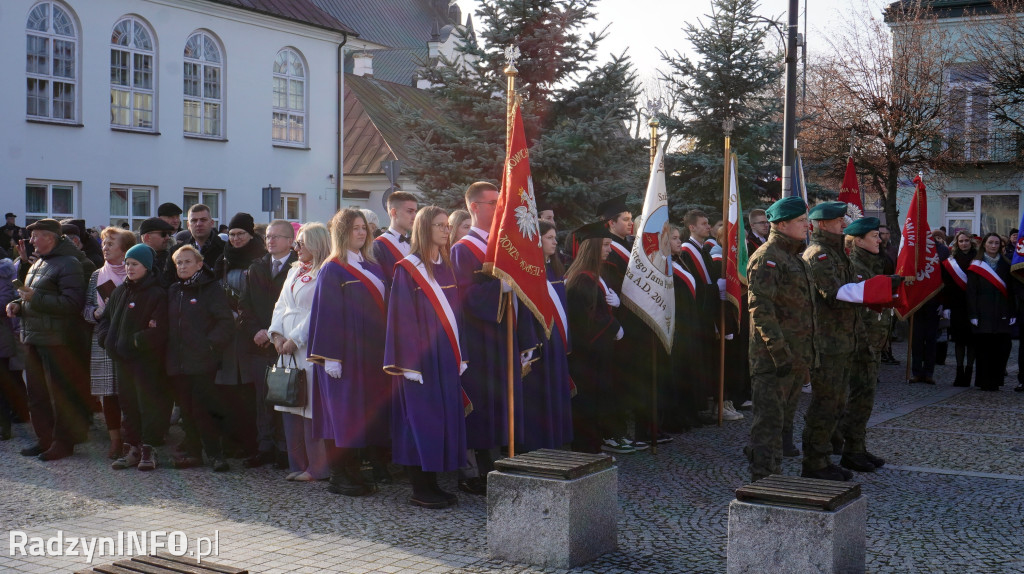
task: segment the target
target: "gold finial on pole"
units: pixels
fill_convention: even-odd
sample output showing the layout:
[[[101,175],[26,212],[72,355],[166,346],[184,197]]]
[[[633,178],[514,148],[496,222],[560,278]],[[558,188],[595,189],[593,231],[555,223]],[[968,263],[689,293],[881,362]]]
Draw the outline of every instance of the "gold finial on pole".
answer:
[[[504,72],[507,77],[507,142],[511,141],[512,117],[512,112],[515,99],[516,80],[518,73],[515,63],[521,57],[521,52],[517,46],[513,44],[505,48],[504,53],[507,64]]]
[[[650,163],[652,167],[656,156],[658,141],[658,128],[660,124],[658,117],[664,101],[660,98],[647,101],[646,111],[650,118],[648,124],[650,128]]]

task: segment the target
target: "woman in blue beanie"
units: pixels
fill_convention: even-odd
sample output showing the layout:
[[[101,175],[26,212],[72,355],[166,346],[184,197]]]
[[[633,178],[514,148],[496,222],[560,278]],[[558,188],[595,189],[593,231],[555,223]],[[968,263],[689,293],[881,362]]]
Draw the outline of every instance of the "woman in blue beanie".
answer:
[[[126,279],[111,295],[98,325],[97,338],[113,361],[118,383],[118,395],[125,421],[123,427],[124,446],[122,456],[110,465],[115,469],[123,469],[134,466],[143,471],[154,470],[158,463],[152,446],[161,439],[162,423],[169,415],[170,410],[164,399],[165,389],[155,387],[164,377],[157,376],[164,366],[164,354],[167,332],[167,296],[152,272],[155,253],[148,245],[138,244],[128,250],[125,255]]]

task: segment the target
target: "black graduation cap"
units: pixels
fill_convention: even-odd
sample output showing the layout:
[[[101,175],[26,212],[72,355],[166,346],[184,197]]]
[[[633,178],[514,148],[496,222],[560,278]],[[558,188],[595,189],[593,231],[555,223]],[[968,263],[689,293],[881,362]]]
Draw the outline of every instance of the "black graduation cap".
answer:
[[[623,194],[604,201],[598,205],[595,215],[606,221],[616,219],[620,213],[627,211],[626,200],[628,194]]]
[[[572,232],[576,240],[580,243],[589,239],[615,238],[609,230],[604,220],[586,224],[578,228]]]
[[[548,211],[549,210],[554,211],[554,207],[548,202],[537,198],[537,210],[538,214],[544,211]]]

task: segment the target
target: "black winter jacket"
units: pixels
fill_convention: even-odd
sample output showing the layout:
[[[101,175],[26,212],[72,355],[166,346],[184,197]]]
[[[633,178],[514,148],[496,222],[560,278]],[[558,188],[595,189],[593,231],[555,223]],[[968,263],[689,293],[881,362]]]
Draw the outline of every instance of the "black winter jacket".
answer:
[[[260,349],[253,340],[257,332],[270,327],[274,309],[283,287],[292,263],[298,260],[294,252],[290,252],[286,262],[276,277],[271,277],[273,260],[269,253],[252,263],[249,268],[245,285],[239,303],[239,347],[239,351],[264,355],[270,358],[278,357],[275,349],[271,344]]]
[[[24,280],[25,284],[35,290],[31,302],[20,301],[23,343],[35,345],[67,345],[74,341],[75,329],[81,329],[81,314],[84,308],[86,284],[83,280],[82,266],[77,257],[80,252],[70,241],[62,237],[52,251],[36,260],[28,270]]]
[[[167,374],[171,376],[209,374],[213,384],[213,375],[220,367],[224,348],[233,339],[234,321],[227,296],[220,284],[209,270],[204,268],[201,276],[194,285],[185,286],[183,281],[172,284],[168,291],[168,322],[170,329],[166,355]]]
[[[167,314],[167,295],[152,273],[148,273],[138,282],[127,279],[113,291],[97,326],[97,340],[106,351],[112,360],[127,362],[147,361],[160,365],[164,357],[168,329]]]
[[[1013,279],[1010,275],[1010,266],[1006,259],[1000,256],[997,265],[996,272],[1006,285],[1007,290],[1006,294],[986,279],[977,273],[970,271],[966,272],[968,277],[966,295],[969,320],[977,319],[978,323],[972,331],[976,334],[1008,334],[1012,331],[1008,321],[1016,316],[1016,307],[1015,294],[1011,292]]]

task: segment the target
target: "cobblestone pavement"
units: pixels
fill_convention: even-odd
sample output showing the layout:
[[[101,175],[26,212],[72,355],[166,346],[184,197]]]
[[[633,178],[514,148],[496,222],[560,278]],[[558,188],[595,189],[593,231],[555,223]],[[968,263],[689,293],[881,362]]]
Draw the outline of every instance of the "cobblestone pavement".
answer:
[[[214,475],[208,468],[179,471],[163,468],[151,473],[109,470],[105,458],[105,430],[93,430],[93,441],[69,459],[48,463],[17,455],[18,450],[32,443],[29,425],[17,425],[15,440],[0,443],[0,529],[38,536],[116,537],[119,531],[148,530],[182,531],[192,539],[217,535],[219,555],[212,561],[247,568],[256,573],[313,572],[384,572],[519,573],[557,571],[487,560],[485,499],[461,494],[458,506],[440,511],[423,510],[407,505],[408,485],[387,486],[371,498],[349,499],[327,493],[325,483],[285,483],[283,472],[270,469],[241,470],[240,461],[232,461],[233,472]],[[951,387],[953,366],[937,366],[938,385],[906,385],[903,367],[883,366],[876,408],[868,438],[870,450],[888,460],[885,469],[856,477],[868,499],[867,566],[870,572],[1024,572],[1022,521],[1024,507],[1024,394],[1012,393],[1017,371],[1014,351],[1006,386],[997,394]],[[748,479],[741,450],[750,426],[747,419],[689,431],[658,451],[619,457],[619,549],[576,571],[583,572],[725,572],[728,506],[734,490]],[[85,557],[10,556],[10,536],[0,532],[0,572],[70,572],[86,566]],[[785,459],[785,474],[799,474],[799,459]],[[454,477],[446,476],[441,485],[454,492]],[[802,395],[801,414],[810,396]]]

